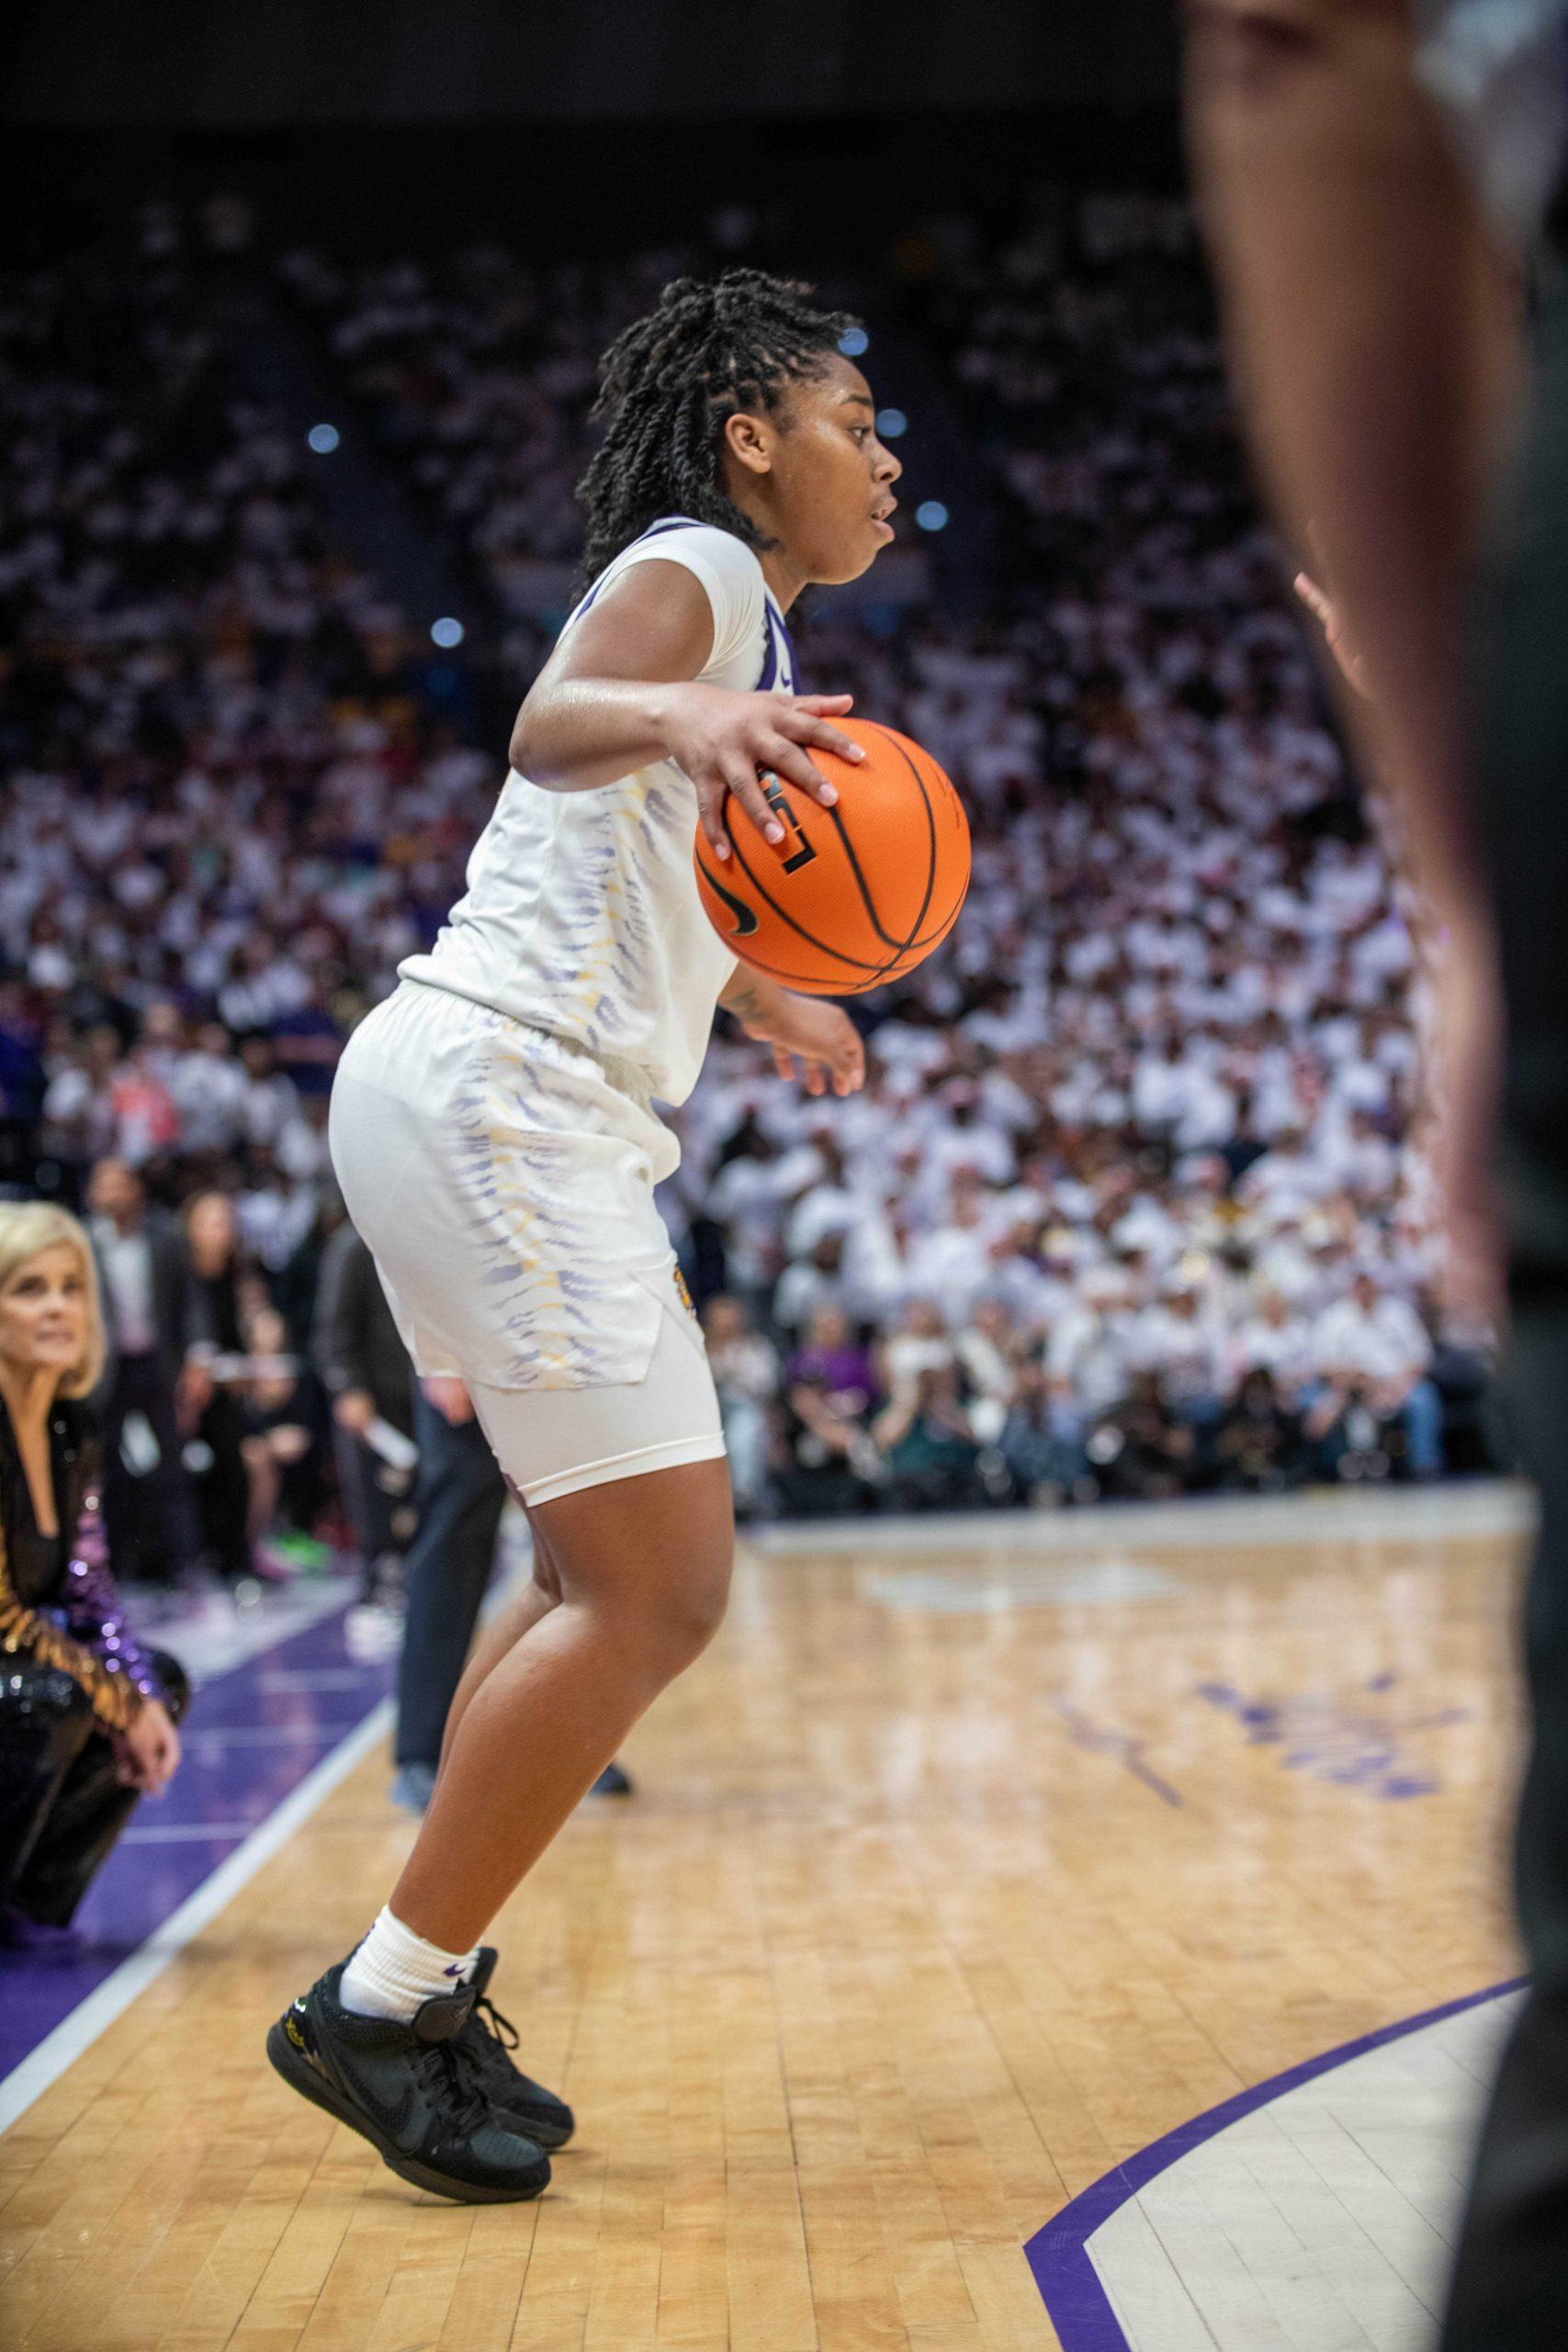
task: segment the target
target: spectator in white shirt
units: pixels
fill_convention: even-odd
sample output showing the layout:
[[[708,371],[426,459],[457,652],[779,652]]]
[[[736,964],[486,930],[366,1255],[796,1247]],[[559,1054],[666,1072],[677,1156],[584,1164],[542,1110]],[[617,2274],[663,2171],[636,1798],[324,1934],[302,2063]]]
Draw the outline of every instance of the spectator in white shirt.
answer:
[[[1330,1188],[1330,1180],[1308,1150],[1305,1134],[1299,1130],[1279,1135],[1269,1150],[1249,1168],[1235,1188],[1238,1198],[1247,1205],[1257,1205],[1277,1222],[1282,1214],[1304,1215]]]
[[[777,1351],[767,1339],[754,1330],[743,1302],[724,1294],[708,1300],[703,1317],[709,1362],[718,1397],[737,1512],[741,1518],[754,1516],[770,1499],[769,1467],[773,1434],[773,1401],[778,1394],[780,1368]]]
[[[1363,1272],[1355,1274],[1349,1296],[1325,1309],[1314,1327],[1314,1342],[1320,1385],[1311,1402],[1307,1429],[1331,1453],[1349,1410],[1360,1403],[1385,1426],[1398,1422],[1403,1428],[1409,1468],[1416,1478],[1440,1476],[1443,1464],[1440,1396],[1427,1374],[1432,1355],[1431,1340],[1418,1315],[1406,1300],[1382,1293],[1372,1276]]]
[[[243,1138],[248,1144],[276,1147],[286,1127],[299,1115],[299,1093],[290,1078],[277,1070],[271,1039],[255,1033],[244,1038],[239,1051],[246,1080],[243,1105]]]
[[[1017,1331],[1038,1338],[1072,1300],[1072,1283],[1059,1269],[1037,1254],[1038,1220],[1028,1216],[1019,1219],[992,1243],[987,1290],[1004,1305]]]
[[[916,1242],[908,1261],[911,1279],[919,1293],[936,1301],[953,1326],[962,1325],[987,1283],[990,1270],[990,1231],[987,1216],[987,1198],[977,1180],[963,1168],[953,1178],[948,1216]]]
[[[1262,1287],[1280,1291],[1296,1309],[1305,1314],[1321,1303],[1322,1272],[1304,1239],[1302,1218],[1293,1214],[1270,1225],[1255,1242],[1254,1272]]]
[[[803,1332],[818,1308],[840,1304],[843,1290],[844,1235],[838,1230],[821,1234],[805,1259],[787,1265],[773,1294],[773,1319],[787,1338]]]
[[[994,1444],[999,1437],[1018,1385],[1019,1338],[1006,1305],[994,1295],[977,1299],[957,1341],[957,1358],[966,1384],[969,1419],[975,1434],[983,1444]]]
[[[167,1081],[180,1119],[179,1148],[184,1154],[225,1153],[236,1148],[243,1135],[249,1080],[227,1030],[220,1022],[203,1023],[193,1044],[175,1058]]]
[[[1281,1289],[1270,1286],[1260,1291],[1254,1313],[1237,1329],[1232,1347],[1232,1377],[1236,1384],[1250,1372],[1261,1370],[1269,1372],[1280,1402],[1288,1408],[1293,1406],[1315,1381],[1319,1368],[1313,1317],[1294,1308]]]
[[[702,1209],[724,1229],[728,1284],[758,1297],[764,1294],[777,1269],[779,1204],[778,1161],[773,1146],[750,1117],[747,1117],[742,1147],[728,1159],[700,1194]]]
[[[883,1381],[888,1397],[905,1402],[912,1396],[921,1375],[931,1371],[947,1371],[956,1362],[953,1342],[940,1306],[929,1297],[916,1297],[908,1306],[898,1328],[882,1349]]]
[[[1368,1109],[1352,1109],[1342,1122],[1328,1121],[1320,1146],[1321,1160],[1338,1186],[1355,1194],[1362,1203],[1374,1204],[1392,1196],[1397,1182],[1399,1154],[1396,1147],[1379,1127],[1375,1114]]]
[[[1109,1272],[1085,1279],[1077,1301],[1051,1328],[1046,1345],[1045,1365],[1055,1385],[1055,1394],[1064,1402],[1070,1403],[1086,1424],[1113,1409],[1126,1396],[1132,1368],[1128,1325],[1133,1312],[1132,1295],[1121,1275]]]
[[[115,1137],[116,1116],[112,1097],[112,1080],[120,1057],[120,1042],[115,1029],[106,1024],[91,1029],[67,1060],[54,1069],[45,1091],[42,1107],[45,1146],[69,1166],[81,1170],[109,1152]]]
[[[814,1123],[800,1151],[791,1153],[780,1171],[780,1182],[788,1209],[784,1236],[785,1254],[792,1259],[807,1255],[818,1238],[827,1232],[845,1233],[863,1205],[849,1178],[840,1137],[830,1122]]]
[[[1167,1283],[1164,1295],[1136,1316],[1130,1337],[1131,1361],[1134,1372],[1154,1374],[1163,1397],[1180,1421],[1204,1440],[1221,1417],[1229,1383],[1223,1321],[1204,1305],[1196,1281],[1178,1274]]]

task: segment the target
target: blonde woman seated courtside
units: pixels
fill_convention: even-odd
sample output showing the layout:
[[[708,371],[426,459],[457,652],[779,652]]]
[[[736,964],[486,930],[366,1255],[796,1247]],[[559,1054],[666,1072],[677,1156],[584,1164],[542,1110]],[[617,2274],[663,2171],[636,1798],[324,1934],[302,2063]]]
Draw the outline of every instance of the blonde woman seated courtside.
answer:
[[[142,1794],[161,1794],[179,1764],[178,1720],[187,1701],[186,1679],[175,1659],[134,1643],[110,1575],[100,1511],[100,1451],[87,1397],[103,1367],[105,1334],[92,1251],[82,1225],[58,1206],[0,1203],[0,1942],[28,1947],[59,1939]]]

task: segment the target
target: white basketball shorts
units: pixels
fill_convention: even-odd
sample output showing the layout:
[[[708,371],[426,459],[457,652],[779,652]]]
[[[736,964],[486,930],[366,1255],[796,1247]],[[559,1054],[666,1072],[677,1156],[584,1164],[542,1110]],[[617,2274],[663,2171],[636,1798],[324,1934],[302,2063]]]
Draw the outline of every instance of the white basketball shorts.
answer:
[[[679,1148],[628,1069],[446,990],[408,979],[354,1032],[336,1071],[328,1125],[333,1162],[352,1221],[372,1251],[402,1338],[420,1374],[461,1376],[507,1478],[530,1505],[626,1476],[724,1454],[720,1415],[703,1342],[652,1191],[678,1162]]]

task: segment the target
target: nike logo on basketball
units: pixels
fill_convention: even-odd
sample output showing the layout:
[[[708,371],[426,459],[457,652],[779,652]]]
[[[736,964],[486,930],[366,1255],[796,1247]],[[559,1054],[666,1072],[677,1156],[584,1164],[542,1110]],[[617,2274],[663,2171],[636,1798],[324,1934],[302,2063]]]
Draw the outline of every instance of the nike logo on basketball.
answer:
[[[710,872],[705,871],[705,877],[709,888],[723,902],[735,918],[733,935],[737,937],[746,937],[755,933],[759,927],[758,918],[753,910],[744,902],[728,891]]]

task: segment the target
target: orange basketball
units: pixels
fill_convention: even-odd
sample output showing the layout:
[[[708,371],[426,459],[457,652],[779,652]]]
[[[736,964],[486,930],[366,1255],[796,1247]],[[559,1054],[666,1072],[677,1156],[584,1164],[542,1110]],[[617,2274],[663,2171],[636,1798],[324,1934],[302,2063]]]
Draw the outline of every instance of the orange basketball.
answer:
[[[722,864],[699,831],[694,852],[699,894],[716,929],[741,960],[793,990],[839,996],[873,989],[915,968],[953,926],[966,893],[971,867],[970,834],[964,809],[948,777],[926,752],[895,729],[869,721],[847,718],[832,722],[867,753],[860,764],[823,751],[812,751],[813,761],[839,789],[838,804],[825,808],[795,786],[772,775],[764,779],[765,795],[786,831],[782,843],[769,844],[732,795],[723,804],[733,857]]]

